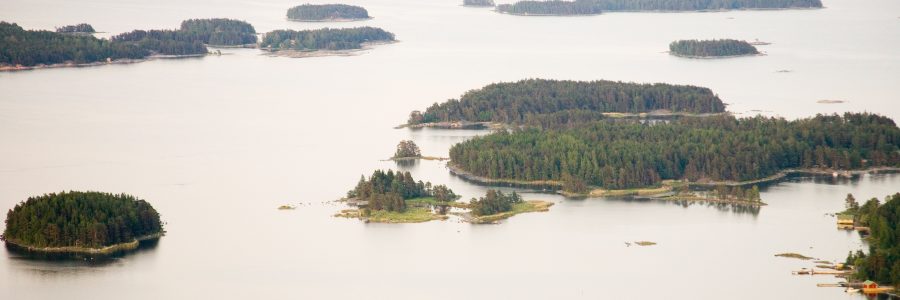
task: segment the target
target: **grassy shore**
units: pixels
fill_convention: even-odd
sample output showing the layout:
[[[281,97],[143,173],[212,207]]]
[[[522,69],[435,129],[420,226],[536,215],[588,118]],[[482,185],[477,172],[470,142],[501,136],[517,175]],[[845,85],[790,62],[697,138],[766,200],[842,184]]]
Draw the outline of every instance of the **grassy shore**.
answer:
[[[165,234],[163,231],[158,233],[152,234],[139,237],[129,242],[115,244],[103,247],[97,248],[75,246],[55,247],[37,247],[21,244],[12,240],[5,240],[6,243],[11,244],[19,248],[29,251],[44,253],[62,253],[77,254],[100,255],[110,255],[118,252],[129,251],[137,249],[141,241],[158,239]]]
[[[491,224],[496,223],[501,220],[506,219],[515,215],[523,213],[536,212],[544,212],[549,211],[549,207],[553,205],[552,202],[537,200],[531,200],[521,203],[514,204],[512,210],[510,211],[500,213],[491,215],[479,216],[473,216],[467,219],[470,223],[479,224]]]
[[[362,216],[359,209],[345,209],[334,215],[335,217],[356,218],[369,222],[380,223],[420,223],[435,220],[444,220],[448,218],[446,215],[440,215],[433,213],[430,209],[422,207],[411,207],[402,212],[396,212],[381,210],[370,210],[368,216]]]

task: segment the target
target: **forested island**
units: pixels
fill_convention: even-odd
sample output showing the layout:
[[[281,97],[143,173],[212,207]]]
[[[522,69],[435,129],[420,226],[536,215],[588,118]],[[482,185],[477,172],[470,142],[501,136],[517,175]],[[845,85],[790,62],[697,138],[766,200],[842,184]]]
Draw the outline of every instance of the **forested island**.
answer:
[[[366,9],[362,7],[343,4],[304,4],[290,8],[287,12],[287,19],[294,21],[350,21],[370,18]]]
[[[445,122],[493,122],[511,124],[529,124],[539,126],[549,126],[561,123],[576,123],[593,121],[604,118],[609,113],[646,113],[659,110],[690,114],[723,113],[725,106],[719,97],[707,88],[693,86],[662,84],[644,84],[608,81],[581,81],[530,79],[514,82],[491,84],[480,89],[467,92],[459,99],[451,99],[443,103],[435,103],[423,112],[417,111],[412,112],[407,122],[407,126]]]
[[[156,239],[164,233],[158,212],[147,202],[130,195],[95,192],[72,192],[53,193],[29,198],[8,212],[6,222],[6,227],[2,237],[7,244],[30,251],[61,253],[96,254],[106,255],[116,252],[135,249],[141,240]]]
[[[525,1],[519,1],[512,4],[504,4],[498,5],[496,9],[498,12],[516,15],[533,16],[567,16],[576,15],[595,15],[601,13],[600,5],[597,1],[591,0],[561,1],[560,0],[538,1],[527,0]]]
[[[257,42],[256,32],[253,26],[245,21],[221,18],[215,18],[213,19],[191,19],[183,21],[180,27],[180,31],[189,36],[193,40],[199,40],[206,44],[213,46],[234,46],[255,45]]]
[[[672,55],[691,58],[704,58],[727,57],[754,55],[761,54],[753,45],[745,41],[730,39],[718,39],[716,40],[681,40],[670,43],[669,48]]]
[[[293,30],[276,30],[265,34],[260,43],[260,48],[265,50],[274,51],[291,51],[306,52],[308,53],[300,56],[311,55],[307,52],[324,51],[332,51],[327,53],[334,53],[333,51],[341,51],[361,49],[367,44],[374,43],[386,43],[395,41],[394,34],[383,30],[379,28],[367,27],[357,27],[355,28],[346,28],[336,29],[326,28],[322,29],[297,31]]]
[[[95,30],[90,24],[82,23],[75,25],[69,25],[56,28],[56,33],[95,33]]]
[[[549,207],[554,204],[550,202],[535,200],[527,201],[523,200],[514,190],[510,195],[497,190],[488,190],[484,197],[472,198],[467,206],[470,210],[470,214],[460,214],[467,222],[478,224],[492,224],[520,213],[549,211]]]
[[[679,0],[580,0],[572,2],[564,1],[535,1],[528,0],[517,2],[513,4],[502,4],[497,7],[498,12],[522,15],[564,15],[595,14],[604,11],[708,11],[770,9],[792,9],[819,8],[823,7],[820,0],[705,0],[701,1]]]
[[[118,43],[96,38],[90,35],[73,35],[41,30],[26,30],[14,23],[0,22],[0,40],[4,41],[0,46],[0,70],[6,70],[25,69],[39,65],[49,65],[69,63],[76,64],[81,64],[111,60],[134,59],[141,59],[150,55],[149,51],[132,44]]]
[[[790,121],[781,118],[753,117],[739,119],[728,115],[697,118],[686,117],[658,123],[647,123],[634,120],[603,120],[572,125],[563,121],[542,129],[528,128],[511,132],[501,131],[457,144],[450,149],[451,169],[474,180],[489,179],[495,182],[520,183],[537,182],[558,187],[585,186],[607,189],[624,189],[659,186],[665,178],[703,183],[725,182],[736,183],[769,177],[790,169],[852,170],[879,167],[900,167],[900,130],[891,118],[867,113],[847,113],[843,115],[823,115]]]
[[[412,223],[446,219],[446,211],[453,201],[459,198],[453,191],[444,185],[433,185],[429,182],[415,181],[409,172],[400,172],[376,170],[369,178],[361,177],[355,188],[347,192],[347,200],[360,208],[344,210],[335,216],[363,219],[370,222],[389,223]],[[438,214],[430,207],[437,206]]]
[[[884,284],[892,285],[896,287],[900,286],[900,244],[897,243],[900,236],[900,193],[885,197],[883,204],[876,198],[872,198],[860,206],[851,195],[848,195],[847,211],[843,213],[851,215],[856,225],[868,227],[870,235],[864,239],[869,245],[868,254],[860,250],[855,253],[849,253],[845,264],[855,267],[855,271],[851,278],[858,281],[871,280]]]
[[[495,6],[495,4],[493,0],[464,0],[463,3],[464,6],[486,7],[491,7]]]

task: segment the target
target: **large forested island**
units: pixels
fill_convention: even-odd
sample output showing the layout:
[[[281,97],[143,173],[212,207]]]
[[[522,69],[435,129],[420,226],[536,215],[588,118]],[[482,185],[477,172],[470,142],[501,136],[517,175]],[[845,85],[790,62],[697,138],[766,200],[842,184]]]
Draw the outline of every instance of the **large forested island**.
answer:
[[[294,21],[350,21],[370,18],[366,9],[362,7],[342,4],[324,4],[320,5],[312,4],[303,4],[289,9],[287,13],[287,19]]]
[[[163,232],[158,212],[147,202],[130,195],[95,192],[73,192],[52,193],[30,198],[8,211],[3,239],[8,244],[31,251],[45,252],[97,254],[107,254],[136,248],[141,240],[158,238]]]
[[[593,15],[602,13],[600,6],[596,1],[592,0],[560,1],[561,0],[537,1],[526,0],[513,3],[514,4],[504,4],[498,5],[496,9],[498,12],[516,15],[555,16],[553,15]]]
[[[30,67],[38,65],[49,65],[67,63],[81,64],[108,60],[133,59],[144,58],[151,54],[147,50],[131,44],[118,43],[103,39],[99,39],[89,35],[75,35],[39,30],[25,30],[14,23],[0,22],[0,50],[0,69],[23,67]]]
[[[256,31],[252,25],[244,21],[220,18],[213,19],[190,19],[182,22],[179,30],[194,40],[199,40],[211,46],[232,46],[255,45],[257,41]]]
[[[394,41],[394,35],[379,28],[367,27],[359,27],[355,28],[348,28],[334,29],[328,28],[313,30],[304,30],[300,31],[288,30],[276,30],[265,34],[260,43],[260,48],[265,50],[276,51],[290,50],[299,51],[316,51],[325,50],[329,51],[362,49],[366,43],[385,43]]]
[[[450,151],[451,167],[471,177],[514,182],[539,182],[561,186],[590,186],[608,189],[625,189],[660,185],[663,179],[675,179],[693,182],[737,182],[764,178],[791,169],[851,170],[878,167],[900,167],[900,129],[890,118],[866,113],[848,113],[843,115],[823,115],[791,121],[779,118],[755,117],[738,119],[731,116],[687,117],[654,124],[630,120],[605,120],[572,124],[564,120],[559,123],[548,123],[544,129],[529,128],[512,132],[501,131],[454,145]]]
[[[758,55],[759,51],[752,45],[745,41],[730,39],[719,39],[715,40],[681,40],[670,43],[669,48],[672,55],[684,57],[695,58],[734,57],[737,56]]]
[[[504,4],[497,7],[499,12],[523,15],[564,15],[595,14],[601,11],[699,11],[722,10],[762,9],[786,9],[809,8],[822,8],[821,0],[705,0],[701,1],[679,0],[580,0],[572,2],[562,1],[535,1],[527,0],[517,2],[513,4]]]
[[[724,104],[710,89],[701,87],[664,84],[643,84],[608,81],[577,81],[530,79],[516,82],[500,83],[491,84],[480,89],[467,92],[459,99],[452,99],[440,104],[436,103],[429,107],[424,112],[416,111],[412,112],[406,124],[410,126],[433,123],[450,122],[494,122],[512,124],[536,124],[583,121],[591,121],[603,118],[611,113],[644,113],[663,110],[670,112],[687,114],[724,113]]]

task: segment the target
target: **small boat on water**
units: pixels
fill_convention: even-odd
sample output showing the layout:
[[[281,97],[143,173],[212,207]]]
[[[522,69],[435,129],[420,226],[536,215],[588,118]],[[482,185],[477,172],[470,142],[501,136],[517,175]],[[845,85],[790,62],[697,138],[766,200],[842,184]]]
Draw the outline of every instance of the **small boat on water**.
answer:
[[[861,290],[860,289],[856,289],[851,287],[849,287],[844,291],[847,293],[857,293]]]

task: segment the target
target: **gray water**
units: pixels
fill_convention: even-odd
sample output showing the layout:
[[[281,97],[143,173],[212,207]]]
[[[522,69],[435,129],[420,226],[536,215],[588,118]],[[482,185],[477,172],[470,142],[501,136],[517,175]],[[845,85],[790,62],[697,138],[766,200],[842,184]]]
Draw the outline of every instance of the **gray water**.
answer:
[[[852,298],[836,288],[817,288],[814,283],[838,281],[830,277],[791,276],[789,271],[813,265],[808,262],[772,257],[779,252],[796,252],[828,260],[842,260],[848,251],[863,247],[857,234],[836,230],[830,213],[841,210],[847,192],[863,200],[900,191],[900,175],[867,176],[853,181],[795,179],[764,188],[762,198],[771,205],[752,211],[707,205],[618,199],[567,200],[555,195],[527,193],[526,198],[556,201],[550,212],[519,215],[499,225],[477,226],[451,220],[417,224],[368,224],[330,217],[342,206],[329,202],[342,196],[363,175],[379,168],[398,168],[387,159],[400,139],[414,139],[426,155],[446,156],[449,146],[486,131],[394,130],[410,112],[492,82],[533,78],[665,82],[706,86],[716,91],[736,114],[762,114],[797,118],[822,113],[869,110],[900,120],[900,106],[894,103],[900,91],[900,1],[826,1],[822,10],[695,13],[612,13],[590,17],[516,17],[460,6],[458,1],[347,1],[367,7],[374,20],[349,23],[292,23],[283,17],[294,1],[121,1],[2,0],[0,18],[35,30],[88,21],[106,36],[134,29],[175,28],[183,18],[226,17],[248,20],[261,32],[286,28],[377,26],[395,33],[401,42],[364,51],[357,56],[296,59],[264,56],[254,49],[222,49],[226,55],[97,67],[0,73],[0,209],[10,208],[31,195],[66,190],[96,190],[134,194],[152,202],[167,223],[168,234],[154,247],[104,264],[26,260],[0,249],[0,299],[154,299],[335,298],[422,299],[514,298],[837,299]],[[689,60],[666,55],[668,42],[684,38],[758,39],[774,43],[760,48],[769,55],[721,60]],[[447,184],[466,199],[482,195],[486,189],[451,176],[441,162],[424,161],[407,168],[418,179]],[[639,239],[660,243],[649,248],[624,245]],[[280,204],[298,204],[294,211],[277,211]],[[846,100],[843,104],[816,104],[821,99]]]

